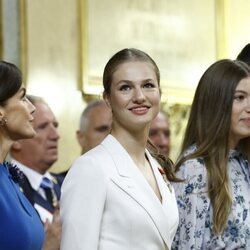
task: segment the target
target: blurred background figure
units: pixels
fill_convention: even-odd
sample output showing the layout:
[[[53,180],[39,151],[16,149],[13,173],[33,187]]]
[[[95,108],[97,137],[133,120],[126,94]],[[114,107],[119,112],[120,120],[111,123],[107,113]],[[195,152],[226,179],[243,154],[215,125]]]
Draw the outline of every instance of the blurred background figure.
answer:
[[[160,154],[164,155],[165,156],[169,156],[170,148],[170,127],[169,118],[167,114],[163,111],[160,111],[156,117],[152,122],[150,126],[149,137],[150,139],[153,143],[158,149]]]
[[[23,192],[34,207],[39,215],[41,220],[45,225],[46,233],[45,249],[59,249],[61,233],[61,226],[58,208],[58,202],[60,198],[60,190],[62,182],[62,179],[57,177],[57,175],[50,173],[49,170],[58,158],[58,145],[59,135],[57,130],[58,124],[57,119],[48,105],[42,98],[34,96],[28,96],[29,101],[37,108],[34,114],[34,119],[33,123],[36,134],[34,138],[30,139],[20,140],[13,143],[10,152],[12,163],[18,166],[24,174],[24,179],[20,185]]]
[[[237,61],[238,60],[242,61],[248,64],[249,66],[250,64],[250,43],[246,45],[241,51],[237,57]]]
[[[81,155],[98,145],[109,133],[111,128],[112,118],[112,113],[110,108],[106,104],[105,100],[95,100],[90,102],[83,111],[80,118],[80,123],[79,128],[76,132],[77,139],[81,147]],[[68,170],[64,171],[59,174],[64,179],[68,171]]]
[[[80,124],[79,129],[77,132],[77,139],[81,147],[81,154],[83,154],[99,144],[109,133],[111,128],[112,118],[112,114],[110,108],[106,104],[104,100],[96,100],[89,103],[82,113],[80,120]]]

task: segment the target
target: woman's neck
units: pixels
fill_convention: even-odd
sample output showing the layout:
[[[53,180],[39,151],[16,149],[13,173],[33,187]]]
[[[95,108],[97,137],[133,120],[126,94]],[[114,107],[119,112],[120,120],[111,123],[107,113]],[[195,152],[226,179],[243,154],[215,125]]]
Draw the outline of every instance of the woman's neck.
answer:
[[[8,140],[7,142],[7,140],[3,140],[3,138],[1,138],[0,141],[0,163],[3,163],[6,158],[7,155],[10,149],[13,142]]]
[[[141,165],[144,165],[145,161],[145,149],[147,145],[148,132],[134,133],[129,133],[128,131],[119,129],[118,132],[115,129],[111,131],[111,135],[115,137],[121,144],[126,150],[132,159],[137,163]]]

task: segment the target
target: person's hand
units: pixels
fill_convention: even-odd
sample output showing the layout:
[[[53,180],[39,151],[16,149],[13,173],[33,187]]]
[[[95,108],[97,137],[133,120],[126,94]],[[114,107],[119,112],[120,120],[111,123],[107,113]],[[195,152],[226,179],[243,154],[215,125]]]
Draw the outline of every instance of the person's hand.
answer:
[[[53,216],[53,220],[50,224],[49,221],[46,221],[44,225],[45,231],[45,238],[43,250],[58,250],[60,249],[61,233],[61,224],[59,210],[60,209],[56,208]]]

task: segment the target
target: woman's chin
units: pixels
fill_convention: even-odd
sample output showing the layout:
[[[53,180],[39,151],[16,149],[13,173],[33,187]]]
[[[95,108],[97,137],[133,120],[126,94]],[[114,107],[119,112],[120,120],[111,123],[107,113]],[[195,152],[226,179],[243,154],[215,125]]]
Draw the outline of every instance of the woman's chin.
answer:
[[[20,139],[28,139],[33,138],[36,134],[35,130],[33,128],[31,129],[24,134],[23,133],[23,138]]]

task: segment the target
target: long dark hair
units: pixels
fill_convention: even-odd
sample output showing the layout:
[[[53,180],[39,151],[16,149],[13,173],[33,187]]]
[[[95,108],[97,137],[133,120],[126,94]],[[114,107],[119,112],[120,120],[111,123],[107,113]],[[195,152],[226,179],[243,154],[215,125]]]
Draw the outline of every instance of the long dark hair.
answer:
[[[248,43],[241,51],[237,57],[237,61],[238,60],[242,61],[248,64],[249,66],[250,64],[250,43]]]
[[[17,92],[20,88],[22,84],[22,75],[20,70],[14,64],[7,62],[4,61],[0,61],[0,105],[3,106],[5,105],[7,100],[16,94]]]
[[[224,59],[213,63],[206,71],[201,78],[197,87],[192,105],[179,159],[176,165],[176,171],[178,171],[181,165],[187,160],[200,157],[204,159],[208,175],[208,192],[213,209],[213,232],[220,233],[225,227],[228,216],[231,210],[232,202],[227,169],[229,153],[229,142],[231,127],[231,120],[232,108],[236,87],[243,78],[250,77],[250,68],[243,62]],[[247,138],[240,141],[238,146],[246,156],[250,156],[250,139]],[[184,152],[192,145],[197,145],[197,150],[193,153],[187,156],[183,156]]]

